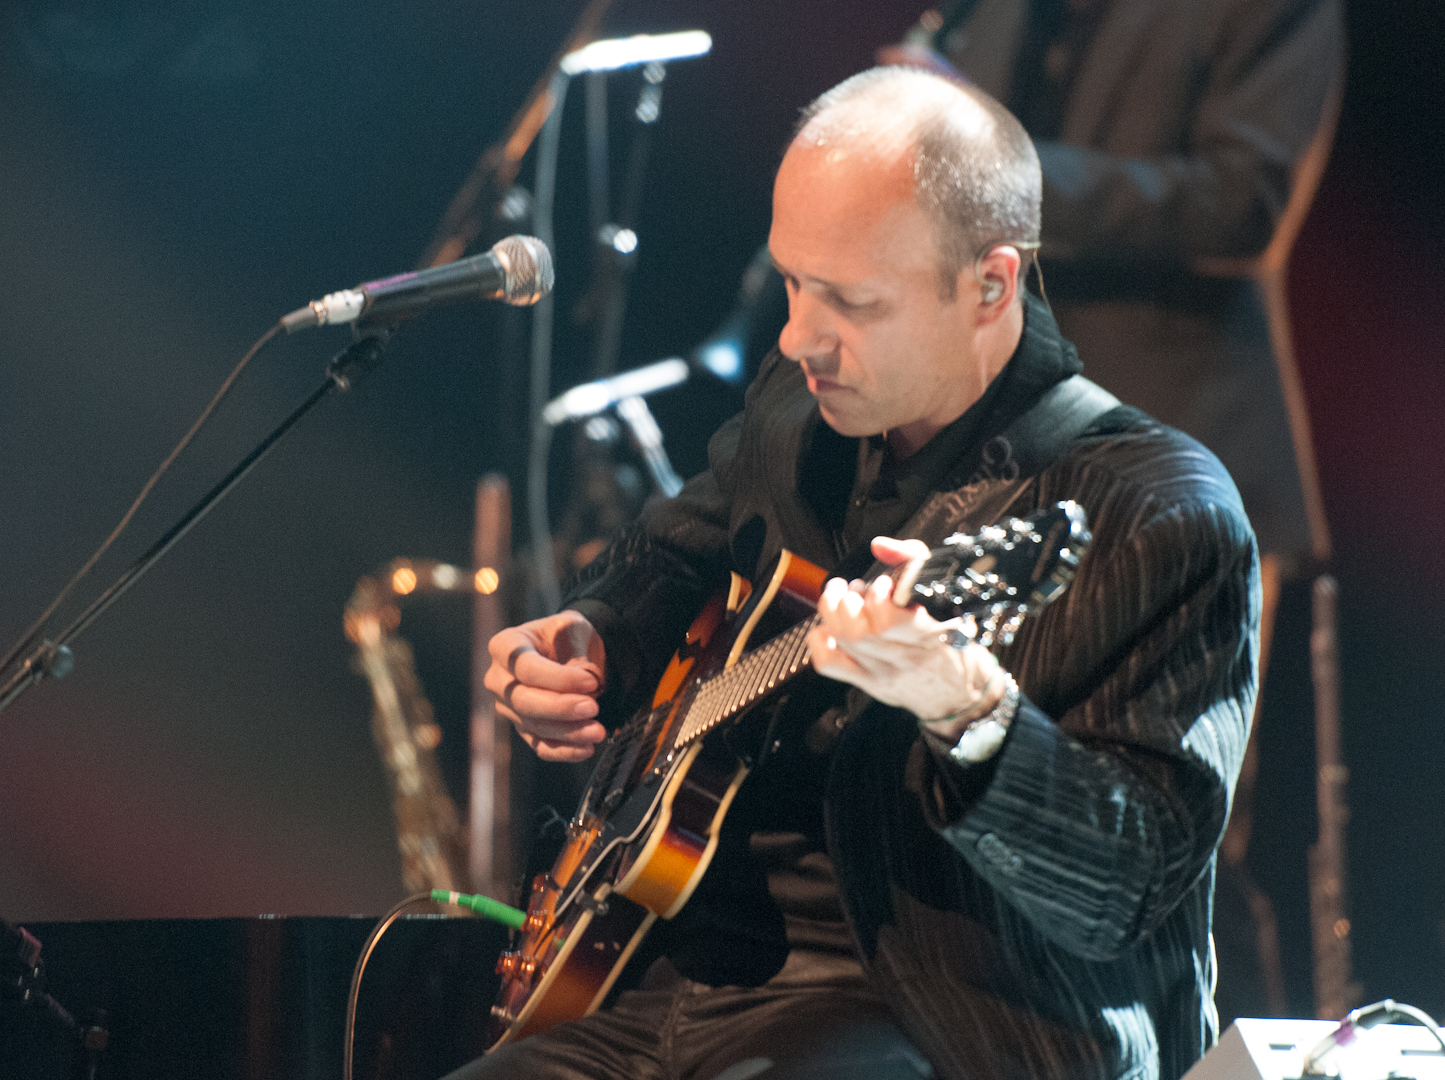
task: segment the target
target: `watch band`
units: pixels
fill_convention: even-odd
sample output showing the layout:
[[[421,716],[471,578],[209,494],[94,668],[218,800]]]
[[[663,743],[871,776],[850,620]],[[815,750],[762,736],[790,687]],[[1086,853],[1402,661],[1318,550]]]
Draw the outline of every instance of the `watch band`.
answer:
[[[1018,709],[1020,693],[1017,683],[1011,674],[1005,671],[1003,675],[1006,682],[1005,694],[996,707],[987,714],[971,722],[964,730],[956,744],[947,751],[950,759],[962,765],[978,764],[992,758],[1000,749]]]

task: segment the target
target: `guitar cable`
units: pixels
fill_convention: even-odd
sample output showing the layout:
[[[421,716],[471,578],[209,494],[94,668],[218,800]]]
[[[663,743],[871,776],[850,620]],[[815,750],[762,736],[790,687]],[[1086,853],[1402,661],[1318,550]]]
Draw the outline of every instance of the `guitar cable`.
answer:
[[[525,912],[482,895],[473,895],[438,889],[411,895],[396,904],[381,918],[364,943],[353,972],[348,995],[345,1021],[343,1055],[343,1080],[353,1080],[353,1070],[356,1018],[362,977],[369,959],[383,935],[402,915],[415,908],[432,903],[466,908],[478,915],[519,930],[526,919]]]

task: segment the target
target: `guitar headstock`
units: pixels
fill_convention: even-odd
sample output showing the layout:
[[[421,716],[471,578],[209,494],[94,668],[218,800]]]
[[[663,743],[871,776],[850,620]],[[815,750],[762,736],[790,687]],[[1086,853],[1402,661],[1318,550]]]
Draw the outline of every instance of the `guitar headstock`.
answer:
[[[976,640],[986,646],[1010,643],[1025,618],[1036,614],[1060,595],[1069,584],[1091,540],[1084,509],[1069,500],[1022,518],[1010,518],[1000,524],[985,526],[973,535],[954,534],[925,558],[905,567],[893,596],[900,605],[919,604],[939,621],[970,615],[977,627]]]

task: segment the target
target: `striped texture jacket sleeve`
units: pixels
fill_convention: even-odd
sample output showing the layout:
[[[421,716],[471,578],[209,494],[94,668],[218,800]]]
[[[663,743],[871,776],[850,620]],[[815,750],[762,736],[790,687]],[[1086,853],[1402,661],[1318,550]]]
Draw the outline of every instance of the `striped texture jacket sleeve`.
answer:
[[[1215,1038],[1209,930],[1214,856],[1243,754],[1254,697],[1259,588],[1253,538],[1232,482],[1214,457],[1187,437],[1137,414],[1126,429],[1086,435],[1041,475],[1011,483],[981,483],[939,501],[920,535],[934,543],[949,532],[1072,497],[1086,508],[1096,540],[1070,589],[1001,654],[1026,696],[1005,745],[992,763],[965,768],[926,752],[910,715],[873,704],[848,728],[838,749],[829,798],[830,840],[864,961],[905,1027],[944,1077],[1178,1077]]]

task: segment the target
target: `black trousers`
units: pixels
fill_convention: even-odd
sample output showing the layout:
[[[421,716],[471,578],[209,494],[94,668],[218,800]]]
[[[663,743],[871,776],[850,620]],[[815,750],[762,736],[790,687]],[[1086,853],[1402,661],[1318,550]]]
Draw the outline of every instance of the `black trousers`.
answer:
[[[714,988],[679,978],[666,987],[624,992],[611,1008],[505,1046],[449,1075],[445,1080],[752,1080],[925,1080],[934,1074],[929,1064],[908,1041],[878,998],[863,986],[769,984],[758,988],[726,987]]]

